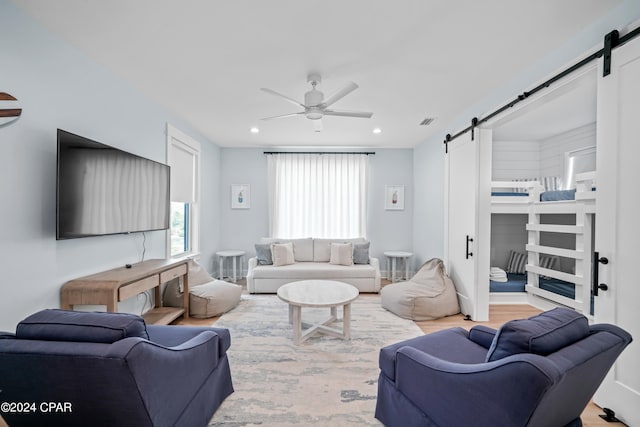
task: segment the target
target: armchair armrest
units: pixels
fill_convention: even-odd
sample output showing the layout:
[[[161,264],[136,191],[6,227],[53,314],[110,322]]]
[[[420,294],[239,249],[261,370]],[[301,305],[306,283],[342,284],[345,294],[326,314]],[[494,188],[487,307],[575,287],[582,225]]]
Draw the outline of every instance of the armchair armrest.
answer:
[[[554,364],[541,356],[530,354],[521,354],[510,356],[494,362],[479,364],[463,364],[448,362],[411,347],[403,347],[398,350],[396,361],[396,387],[419,408],[429,408],[425,411],[437,425],[472,425],[480,427],[502,425],[525,425],[537,403],[548,388],[560,381],[562,374]],[[481,420],[477,418],[478,413],[484,414]],[[526,383],[529,387],[521,387],[521,383]]]
[[[139,340],[131,348],[126,357],[126,361],[132,374],[153,424],[174,425],[177,420],[170,417],[180,413],[179,408],[185,408],[217,367],[222,363],[227,363],[226,355],[219,357],[220,338],[217,333],[211,330],[206,330],[181,344],[171,347],[167,347],[145,340]]]
[[[487,349],[489,349],[498,330],[482,325],[478,325],[471,328],[469,332],[469,339],[477,344],[482,346]]]
[[[231,337],[229,331],[223,328],[207,327],[185,326],[147,325],[147,331],[149,335],[149,340],[154,343],[159,344],[165,347],[173,347],[187,344],[188,341],[196,337],[206,331],[213,331],[219,336],[219,350],[217,354],[220,358],[224,355],[230,346],[231,342]]]

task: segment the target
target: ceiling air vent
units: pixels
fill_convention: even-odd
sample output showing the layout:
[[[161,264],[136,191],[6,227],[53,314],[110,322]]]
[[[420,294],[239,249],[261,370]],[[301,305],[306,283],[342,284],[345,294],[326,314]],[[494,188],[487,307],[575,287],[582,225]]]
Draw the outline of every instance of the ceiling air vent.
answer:
[[[427,126],[434,122],[436,119],[436,117],[427,117],[420,122],[420,126]]]

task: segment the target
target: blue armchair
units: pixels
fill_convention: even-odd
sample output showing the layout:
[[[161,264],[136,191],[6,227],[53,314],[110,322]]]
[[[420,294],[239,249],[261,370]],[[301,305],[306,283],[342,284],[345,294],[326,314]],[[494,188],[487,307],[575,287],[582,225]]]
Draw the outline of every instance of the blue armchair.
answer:
[[[0,332],[0,400],[14,406],[2,406],[2,416],[10,426],[190,426],[206,426],[216,410],[233,389],[229,365],[226,352],[230,345],[230,335],[227,329],[199,327],[146,325],[143,319],[136,315],[116,313],[88,313],[59,310],[44,310],[30,316],[18,324],[15,334]]]
[[[633,338],[618,326],[604,324],[589,325],[586,318],[573,310],[559,308],[525,319],[507,322],[498,331],[481,325],[476,326],[467,331],[462,328],[452,328],[398,343],[381,349],[379,360],[380,370],[375,417],[388,427],[401,426],[455,427],[459,426],[492,427],[545,427],[582,426],[580,415],[616,359]]]

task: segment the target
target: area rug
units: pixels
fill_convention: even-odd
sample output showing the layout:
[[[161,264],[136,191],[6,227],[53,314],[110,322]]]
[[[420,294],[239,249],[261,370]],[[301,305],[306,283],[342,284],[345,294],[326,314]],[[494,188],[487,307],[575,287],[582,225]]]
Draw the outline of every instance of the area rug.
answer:
[[[310,426],[315,425],[350,426],[381,426],[374,417],[377,387],[379,349],[383,346],[421,335],[421,330],[411,321],[400,318],[382,308],[379,295],[362,295],[352,303],[351,341],[322,335],[314,336],[297,346],[292,343],[292,330],[288,320],[288,306],[274,295],[244,295],[241,303],[233,310],[223,315],[213,326],[229,328],[233,344],[228,352],[235,392],[225,400],[212,419],[209,426]],[[302,308],[303,321],[311,319],[324,320],[329,315],[329,309]],[[341,307],[337,313],[342,316]]]

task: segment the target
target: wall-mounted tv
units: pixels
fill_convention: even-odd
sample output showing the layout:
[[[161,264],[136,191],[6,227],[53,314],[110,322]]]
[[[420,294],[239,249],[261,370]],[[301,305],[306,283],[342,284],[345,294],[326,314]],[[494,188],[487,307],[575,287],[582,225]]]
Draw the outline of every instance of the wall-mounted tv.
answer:
[[[105,235],[169,229],[169,208],[170,170],[168,166],[59,129],[57,133],[57,192],[56,215],[56,236],[57,240]]]

